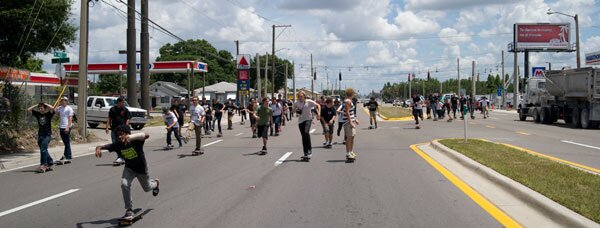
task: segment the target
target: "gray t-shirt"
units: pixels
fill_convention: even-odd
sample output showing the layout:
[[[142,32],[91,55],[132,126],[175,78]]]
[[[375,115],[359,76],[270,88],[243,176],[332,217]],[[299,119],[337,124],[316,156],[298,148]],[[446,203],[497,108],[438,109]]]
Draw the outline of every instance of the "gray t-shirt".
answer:
[[[299,116],[298,124],[299,123],[309,120],[312,120],[313,115],[312,110],[312,109],[317,106],[317,103],[312,100],[307,99],[303,102],[297,101],[294,105],[294,110],[302,110],[302,112]]]

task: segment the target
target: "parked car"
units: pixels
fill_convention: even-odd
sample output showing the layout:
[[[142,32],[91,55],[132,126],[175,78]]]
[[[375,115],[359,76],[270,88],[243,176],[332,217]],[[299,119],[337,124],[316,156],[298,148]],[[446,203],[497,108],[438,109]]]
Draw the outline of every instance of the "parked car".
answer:
[[[107,124],[106,123],[109,111],[111,107],[117,104],[117,97],[97,96],[89,96],[86,105],[87,110],[86,111],[87,115],[86,116],[87,123],[91,128],[95,128],[101,123]],[[147,111],[139,108],[129,107],[127,101],[125,105],[131,114],[131,118],[129,122],[131,126],[134,130],[138,130],[142,129],[145,125],[147,121],[146,116]],[[72,106],[72,107],[76,113],[78,106]]]

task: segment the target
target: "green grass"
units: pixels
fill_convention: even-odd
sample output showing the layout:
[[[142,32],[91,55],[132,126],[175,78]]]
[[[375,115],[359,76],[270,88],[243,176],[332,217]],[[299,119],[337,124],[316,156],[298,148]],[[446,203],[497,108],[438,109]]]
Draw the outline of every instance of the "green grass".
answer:
[[[534,155],[496,143],[479,140],[469,140],[466,145],[462,139],[447,139],[439,141],[444,145],[463,154],[480,163],[542,194],[556,202],[600,224],[600,176],[585,172],[563,164],[543,158]]]
[[[397,118],[410,117],[412,116],[412,112],[411,109],[404,108],[398,107],[379,107],[379,113],[384,116],[388,118]]]

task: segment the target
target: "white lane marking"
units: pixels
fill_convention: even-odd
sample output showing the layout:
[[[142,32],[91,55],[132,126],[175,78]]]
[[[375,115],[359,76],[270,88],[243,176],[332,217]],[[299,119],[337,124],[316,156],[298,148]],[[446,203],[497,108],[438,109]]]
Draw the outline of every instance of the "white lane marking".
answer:
[[[234,136],[239,136],[245,133],[239,133]]]
[[[516,131],[515,133],[523,135],[532,135],[529,133],[520,131]]]
[[[3,170],[0,171],[0,173],[3,173],[8,172],[25,168],[36,166],[40,165],[36,163],[32,164],[17,167],[9,169]],[[95,154],[95,148],[96,147],[89,147],[88,150],[89,152],[90,150],[94,151],[94,152],[86,153],[78,155],[74,155],[73,158],[76,158],[90,155]]]
[[[284,154],[280,159],[275,162],[274,166],[278,166],[282,164],[292,153],[293,152],[288,152]]]
[[[206,144],[201,147],[206,147],[220,142],[224,140],[219,140],[209,143]]]
[[[561,142],[567,143],[580,146],[594,149],[600,150],[600,147],[597,147],[584,144],[578,143],[571,141],[565,140],[561,140]]]
[[[79,190],[81,189],[71,189],[69,190],[58,194],[52,195],[54,196],[47,197],[43,199],[14,208],[6,211],[0,212],[0,217],[19,211],[35,205],[43,203],[51,200],[60,197],[70,194]]]
[[[309,133],[311,134],[317,130],[315,129],[311,129]]]

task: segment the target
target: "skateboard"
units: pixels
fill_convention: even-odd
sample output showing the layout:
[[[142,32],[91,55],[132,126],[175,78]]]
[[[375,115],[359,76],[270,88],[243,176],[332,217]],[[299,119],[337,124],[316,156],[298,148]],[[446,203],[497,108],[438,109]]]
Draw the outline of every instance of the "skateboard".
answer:
[[[130,226],[137,221],[143,218],[142,213],[141,214],[138,210],[134,215],[133,218],[129,219],[121,218],[118,220],[118,227],[125,227]]]
[[[204,154],[204,152],[202,151],[192,151],[192,156],[196,156]]]
[[[64,161],[58,160],[54,162],[56,163],[54,164],[59,165],[69,164],[72,162],[69,160]]]
[[[370,125],[368,129],[375,129],[375,127],[371,125],[371,127]]]
[[[266,155],[268,152],[264,150],[262,150],[258,152],[258,155]]]
[[[346,157],[346,163],[352,163],[357,159],[354,158]]]
[[[415,129],[420,129],[420,126],[416,126]]]
[[[173,147],[166,146],[162,148],[165,150],[171,150],[175,148]]]
[[[113,162],[113,166],[119,166],[125,164],[124,162]]]
[[[301,159],[301,161],[308,162],[309,162],[311,158],[307,156],[302,156]]]
[[[39,173],[44,173],[48,171],[53,171],[53,168],[51,167],[47,167],[41,168],[43,167],[39,167],[35,170]]]

